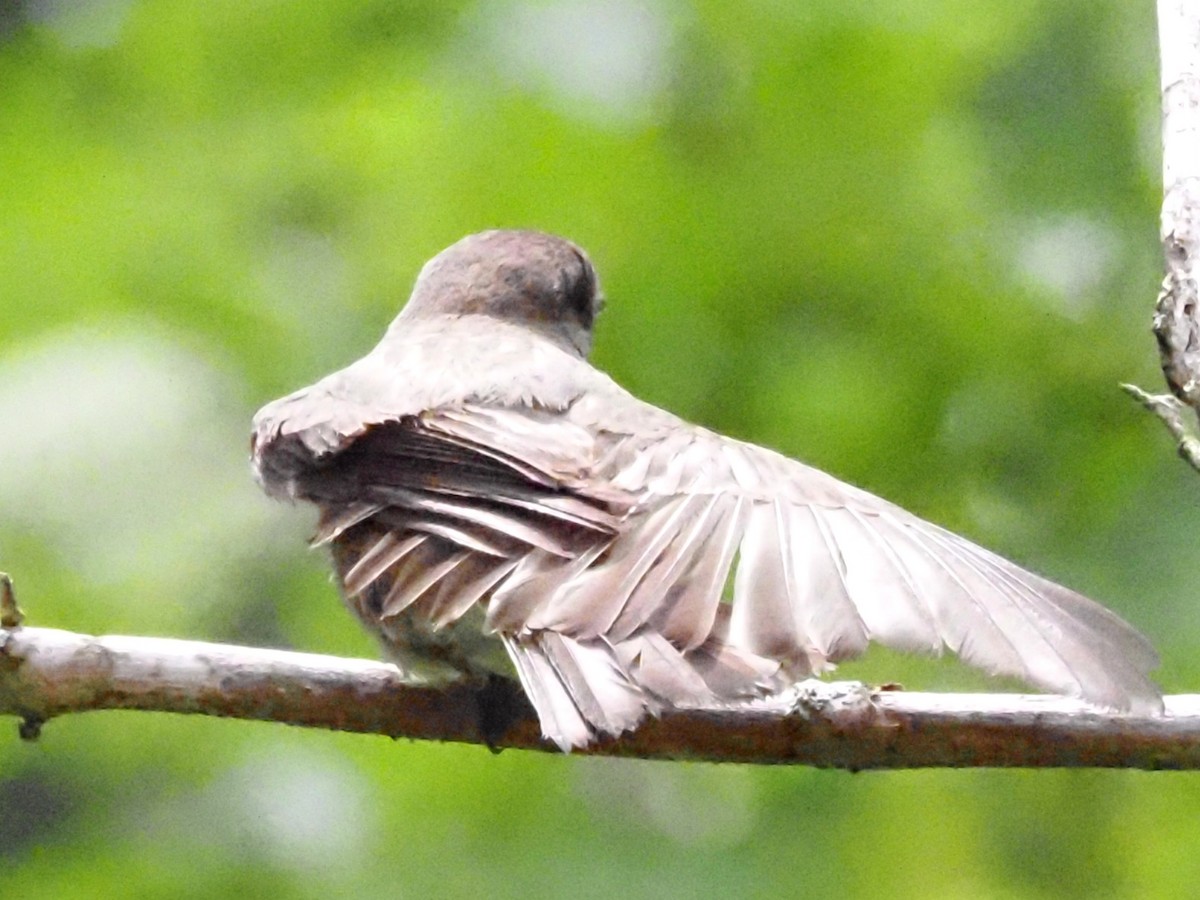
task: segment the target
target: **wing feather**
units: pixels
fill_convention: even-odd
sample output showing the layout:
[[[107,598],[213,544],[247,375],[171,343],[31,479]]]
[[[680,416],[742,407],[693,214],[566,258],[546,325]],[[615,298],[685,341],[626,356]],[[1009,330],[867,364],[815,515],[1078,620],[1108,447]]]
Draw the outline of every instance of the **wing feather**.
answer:
[[[797,610],[792,601],[792,590],[787,578],[787,566],[776,504],[771,501],[758,501],[751,506],[740,546],[734,577],[734,591],[729,629],[731,643],[754,654],[778,660],[788,669],[806,674],[823,667],[819,652],[797,620]]]
[[[441,629],[456,622],[474,606],[484,601],[485,596],[513,571],[518,563],[516,559],[498,560],[482,560],[477,556],[471,556],[468,565],[461,566],[453,573],[453,577],[443,579],[435,596],[426,609],[426,614],[435,629]]]
[[[529,652],[543,655],[585,719],[594,729],[613,736],[634,727],[647,713],[657,711],[657,704],[640,688],[633,683],[619,662],[610,644],[602,639],[579,640],[551,631],[537,631],[525,638]]]
[[[841,507],[835,510],[824,509],[824,515],[833,540],[837,543],[844,563],[846,587],[870,636],[893,648],[936,654],[944,646],[931,612],[894,549],[872,524],[875,518],[850,507]]]
[[[607,544],[597,544],[569,563],[544,552],[536,550],[521,557],[513,572],[495,592],[488,603],[486,623],[489,630],[501,633],[527,630],[543,609],[556,601],[561,592],[587,574],[591,566],[607,548]]]
[[[698,495],[685,500],[679,513],[664,528],[675,526],[675,533],[664,535],[663,548],[650,568],[634,587],[620,612],[606,633],[610,639],[620,641],[639,629],[669,602],[673,591],[677,594],[686,592],[685,575],[694,566],[708,539],[715,531],[724,498],[720,495]],[[712,616],[699,609],[699,618],[711,620]],[[720,597],[708,597],[705,601],[715,603]]]
[[[537,712],[542,732],[565,752],[587,745],[594,737],[593,723],[586,719],[569,687],[562,679],[549,660],[534,644],[511,635],[501,634],[503,643],[513,663],[524,691]]]
[[[670,641],[652,629],[643,629],[636,634],[614,644],[614,650],[632,682],[664,701],[678,707],[696,706],[712,698],[712,691],[699,672]]]
[[[823,658],[833,661],[854,657],[865,650],[870,636],[856,604],[850,594],[845,576],[846,565],[843,551],[828,525],[828,515],[838,512],[811,505],[778,504],[784,541],[790,552],[785,559],[788,581],[793,603],[797,608],[797,617]]]
[[[322,508],[317,530],[309,542],[312,547],[324,546],[349,529],[378,512],[381,508],[376,504],[359,502],[343,506],[331,506]]]
[[[348,569],[343,578],[343,586],[348,596],[352,597],[360,593],[383,574],[389,568],[404,557],[423,542],[422,535],[411,535],[402,539],[392,532],[386,532]]]
[[[445,555],[439,560],[421,566],[419,571],[409,578],[397,578],[392,588],[387,595],[382,606],[381,617],[395,617],[421,598],[444,578],[464,563],[470,556],[469,551],[459,551]]]
[[[583,637],[607,635],[638,585],[656,563],[677,534],[682,522],[703,504],[703,498],[685,496],[673,498],[648,514],[636,529],[624,532],[621,540],[614,542],[606,555],[564,587],[563,592],[531,616],[527,626],[533,629],[557,630]]]
[[[716,510],[711,530],[704,545],[696,549],[691,567],[680,581],[666,590],[661,605],[649,621],[665,637],[686,650],[695,649],[710,639],[722,604],[723,594],[743,532],[751,502],[734,494],[720,495],[721,508]]]

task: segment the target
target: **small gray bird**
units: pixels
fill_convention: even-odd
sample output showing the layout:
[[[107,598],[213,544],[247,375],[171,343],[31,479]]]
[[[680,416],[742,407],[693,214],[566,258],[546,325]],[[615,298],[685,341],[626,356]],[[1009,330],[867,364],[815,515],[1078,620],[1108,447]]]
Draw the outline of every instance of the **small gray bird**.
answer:
[[[566,750],[633,728],[648,715],[679,707],[747,703],[863,652],[869,642],[937,654],[947,647],[970,664],[1117,710],[1151,714],[1162,709],[1160,692],[1146,674],[1158,661],[1147,640],[1107,609],[864,491],[771,451],[697,427],[634,397],[586,361],[601,297],[591,262],[572,242],[539,232],[496,230],[465,237],[425,264],[408,303],[375,349],[350,366],[263,408],[255,417],[252,451],[256,476],[272,496],[310,501],[321,511],[314,545],[329,545],[345,600],[407,674],[429,680],[518,678],[548,738]]]

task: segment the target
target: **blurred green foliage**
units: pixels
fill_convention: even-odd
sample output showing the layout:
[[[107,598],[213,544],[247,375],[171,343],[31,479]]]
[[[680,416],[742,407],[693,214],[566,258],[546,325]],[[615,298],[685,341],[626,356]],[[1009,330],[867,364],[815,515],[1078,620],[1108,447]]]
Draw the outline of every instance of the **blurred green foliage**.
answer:
[[[13,573],[32,623],[82,630],[208,638],[367,656],[375,651],[337,604],[319,555],[304,552],[307,513],[270,504],[251,483],[245,458],[248,419],[258,405],[362,354],[398,309],[421,262],[460,235],[491,226],[533,226],[569,235],[592,252],[609,298],[595,359],[634,392],[702,423],[801,456],[1101,598],[1144,629],[1163,650],[1162,684],[1176,692],[1198,684],[1194,485],[1155,424],[1116,390],[1117,381],[1159,382],[1147,321],[1157,281],[1158,100],[1152,4],[1105,0],[897,0],[448,3],[437,0],[158,0],[27,0],[0,5],[0,564]],[[871,774],[605,761],[413,744],[248,723],[112,712],[53,721],[36,745],[0,738],[0,894],[7,897],[842,896],[883,897],[1187,896],[1200,876],[1197,776],[1116,772],[922,772]],[[929,688],[979,683],[953,665],[884,655],[849,672]]]

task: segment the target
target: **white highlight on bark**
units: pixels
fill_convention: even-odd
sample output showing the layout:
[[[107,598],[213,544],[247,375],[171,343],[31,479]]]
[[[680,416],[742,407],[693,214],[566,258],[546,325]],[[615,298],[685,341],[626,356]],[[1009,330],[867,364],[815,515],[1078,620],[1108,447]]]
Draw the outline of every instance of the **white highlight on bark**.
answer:
[[[1164,242],[1173,241],[1193,250],[1200,246],[1200,6],[1192,0],[1160,0],[1158,6],[1163,114],[1163,170],[1164,200],[1161,232]],[[1199,260],[1193,255],[1184,262],[1193,276]]]

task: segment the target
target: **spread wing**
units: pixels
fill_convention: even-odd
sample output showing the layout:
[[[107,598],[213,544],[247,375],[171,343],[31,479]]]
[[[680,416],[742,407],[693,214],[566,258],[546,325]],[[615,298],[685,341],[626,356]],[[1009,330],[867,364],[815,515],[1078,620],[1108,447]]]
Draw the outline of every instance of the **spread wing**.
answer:
[[[778,454],[685,424],[623,395],[645,412],[639,424],[605,421],[585,399],[566,412],[469,406],[431,411],[340,433],[315,453],[276,422],[260,423],[255,451],[259,471],[287,480],[289,492],[323,508],[317,542],[331,542],[344,589],[362,616],[398,645],[419,639],[459,672],[477,667],[460,626],[499,635],[548,736],[565,748],[586,744],[599,733],[617,734],[665,707],[735,701],[764,694],[863,651],[869,642],[936,654],[946,647],[974,666],[1119,710],[1161,710],[1160,692],[1145,674],[1158,663],[1146,639],[1105,608],[878,498]]]

